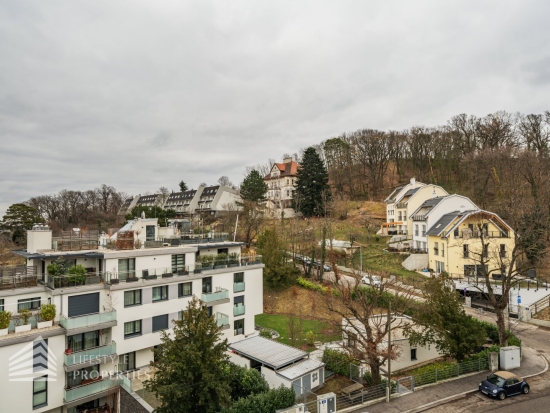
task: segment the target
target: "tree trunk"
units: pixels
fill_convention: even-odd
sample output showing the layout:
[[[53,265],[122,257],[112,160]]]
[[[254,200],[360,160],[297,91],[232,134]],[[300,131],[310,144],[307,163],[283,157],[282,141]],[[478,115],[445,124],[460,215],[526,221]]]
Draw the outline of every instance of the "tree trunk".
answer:
[[[372,381],[372,386],[381,384],[380,366],[379,367],[378,363],[370,365]]]
[[[498,308],[496,310],[495,308],[497,319],[497,324],[499,335],[499,344],[502,346],[507,346],[507,340],[508,336],[506,330],[506,322],[504,309]]]

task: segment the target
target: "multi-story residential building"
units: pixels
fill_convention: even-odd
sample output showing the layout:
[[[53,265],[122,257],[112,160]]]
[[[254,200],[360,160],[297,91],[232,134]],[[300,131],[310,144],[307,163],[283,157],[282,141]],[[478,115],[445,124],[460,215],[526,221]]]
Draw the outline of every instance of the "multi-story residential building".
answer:
[[[151,195],[147,195],[139,196],[138,200],[135,206],[139,206],[150,207],[157,206],[162,207],[164,202],[163,201],[163,195],[161,194],[153,194]]]
[[[475,210],[469,210],[455,211],[444,215],[427,231],[429,268],[433,269],[436,273],[446,272],[454,276],[465,277],[484,274],[495,274],[503,272],[512,265],[510,253],[514,250],[515,238],[513,229],[494,213],[476,208]]]
[[[138,201],[140,197],[140,195],[136,195],[138,196],[131,197],[126,199],[122,205],[118,212],[118,215],[125,215],[131,212],[132,209],[136,206]]]
[[[266,195],[267,201],[267,210],[269,215],[275,217],[282,217],[284,212],[284,217],[291,217],[295,215],[295,211],[292,207],[292,203],[299,164],[293,161],[291,157],[283,159],[283,163],[274,163],[269,174],[263,178],[268,187]]]
[[[169,332],[193,295],[199,297],[223,330],[223,337],[232,343],[254,334],[254,315],[262,312],[262,284],[263,265],[259,256],[242,256],[240,243],[228,242],[223,235],[205,238],[177,234],[173,228],[159,228],[155,219],[135,219],[111,237],[93,231],[76,231],[55,238],[48,227],[35,226],[28,234],[27,250],[14,251],[26,259],[26,265],[0,272],[0,310],[11,311],[14,317],[7,331],[0,331],[0,358],[6,367],[0,371],[1,410],[23,412],[78,412],[100,406],[119,407],[121,398],[129,397],[131,384],[126,372],[137,374],[153,360],[152,348],[160,344],[160,331]],[[28,331],[15,333],[23,309],[37,310],[44,303],[55,303],[57,312],[53,325],[43,328],[33,316]],[[62,257],[67,268],[81,263],[87,273],[78,275],[48,273],[48,265]]]
[[[399,217],[399,220],[396,212],[396,206],[397,200],[403,198],[408,191],[411,190],[415,191],[419,188],[427,185],[421,182],[417,182],[415,178],[411,178],[409,183],[396,187],[384,201],[386,205],[386,222],[382,224],[381,233],[384,235],[397,235],[400,231],[402,235],[403,228],[406,224],[405,220],[403,220],[403,216]]]
[[[238,191],[226,186],[216,186],[205,187],[200,195],[195,210],[195,214],[206,214],[215,216],[229,209],[237,210],[241,209],[240,205],[241,199]]]
[[[445,196],[436,196],[425,201],[413,212],[409,218],[412,223],[412,231],[411,229],[412,239],[411,250],[416,253],[428,253],[428,243],[427,230],[431,228],[444,215],[457,210],[477,210],[478,208],[469,198],[456,194]]]
[[[182,192],[171,193],[168,198],[163,207],[165,210],[170,209],[174,209],[179,216],[188,216],[193,215],[194,211],[198,206],[198,202],[204,188],[204,186],[199,186],[198,190],[190,190]]]

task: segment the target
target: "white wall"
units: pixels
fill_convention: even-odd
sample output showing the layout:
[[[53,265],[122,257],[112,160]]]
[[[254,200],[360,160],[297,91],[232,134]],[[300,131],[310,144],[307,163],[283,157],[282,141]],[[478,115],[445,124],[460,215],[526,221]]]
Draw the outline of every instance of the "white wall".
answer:
[[[281,384],[288,388],[292,388],[292,382],[278,375],[272,370],[266,367],[262,366],[260,371],[266,380],[270,387],[274,389],[280,387]]]
[[[416,360],[411,360],[411,348],[409,341],[406,339],[402,339],[393,341],[393,346],[399,349],[400,354],[399,357],[391,362],[392,371],[396,371],[408,368],[432,360],[436,359],[442,355],[437,350],[434,345],[429,346],[416,346],[412,348],[416,348]]]

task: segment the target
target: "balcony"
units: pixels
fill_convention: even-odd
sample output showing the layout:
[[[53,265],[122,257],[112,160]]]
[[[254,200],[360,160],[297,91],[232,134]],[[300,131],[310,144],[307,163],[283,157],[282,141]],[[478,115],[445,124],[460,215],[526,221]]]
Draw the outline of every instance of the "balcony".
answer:
[[[245,305],[243,304],[238,304],[240,305],[235,305],[233,308],[233,312],[234,316],[240,316],[244,314],[245,312]]]
[[[64,363],[66,367],[76,365],[83,363],[94,364],[99,364],[102,358],[117,354],[116,353],[116,344],[114,341],[109,344],[80,351],[69,354],[64,354]]]
[[[229,290],[217,287],[215,292],[202,293],[201,297],[201,301],[206,304],[212,305],[225,303],[229,302]]]
[[[406,208],[407,204],[406,202],[403,202],[396,204],[396,208],[399,209],[401,209]]]
[[[414,221],[426,221],[427,217],[427,215],[422,215],[418,214],[420,215],[414,215],[410,218]]]
[[[86,285],[98,284],[103,283],[108,275],[105,273],[92,272],[82,275],[73,275],[69,274],[61,276],[54,276],[46,274],[45,278],[47,287],[53,290],[62,288],[75,287]]]
[[[426,254],[428,253],[428,249],[426,248],[411,248],[410,251],[411,254]]]
[[[502,231],[488,231],[466,230],[461,231],[454,231],[454,238],[461,238],[465,239],[472,238],[479,238],[482,236],[485,238],[509,238],[509,233]]]
[[[238,283],[234,283],[233,287],[234,293],[241,292],[245,290],[245,284],[244,282],[240,282]]]
[[[229,328],[229,316],[218,312],[217,314],[216,312],[216,320],[218,327],[221,327],[223,331],[224,330]]]
[[[45,276],[37,274],[37,267],[22,265],[24,266],[12,266],[0,267],[0,290],[34,287],[43,282]]]
[[[102,324],[106,324],[104,328],[112,327],[112,326],[116,325],[116,312],[115,310],[108,312],[98,313],[69,318],[61,314],[59,324],[67,330],[79,329],[80,328],[85,328]]]
[[[97,379],[90,379],[88,383],[80,386],[64,389],[64,399],[65,403],[69,403],[95,395],[98,397],[107,392],[111,393],[117,390],[117,387],[121,386],[128,390],[132,387],[130,381],[125,375],[119,375],[102,378],[100,375]]]

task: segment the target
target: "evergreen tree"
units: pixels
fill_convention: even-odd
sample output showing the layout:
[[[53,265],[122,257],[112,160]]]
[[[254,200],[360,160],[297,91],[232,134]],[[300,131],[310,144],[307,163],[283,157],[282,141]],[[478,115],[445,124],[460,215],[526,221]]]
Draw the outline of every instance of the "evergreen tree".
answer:
[[[227,379],[228,357],[227,352],[228,344],[226,339],[222,340],[222,333],[214,318],[208,315],[207,307],[202,304],[198,298],[194,297],[188,304],[187,310],[183,312],[181,320],[176,320],[172,336],[162,330],[161,335],[161,343],[155,350],[155,375],[145,383],[147,389],[155,394],[161,402],[161,406],[156,408],[156,413],[212,413],[219,412],[222,407],[227,406],[230,400],[231,387]]]
[[[184,181],[182,181],[184,180],[180,181],[179,186],[181,192],[184,192],[188,190],[188,187]]]
[[[0,224],[0,230],[9,232],[11,234],[13,242],[20,245],[25,243],[26,238],[26,231],[32,229],[34,223],[45,223],[43,218],[36,209],[26,204],[20,203],[9,206]]]
[[[308,147],[304,153],[300,167],[297,172],[296,188],[294,196],[294,208],[306,217],[322,215],[325,211],[327,204],[331,198],[330,188],[328,182],[328,174],[324,164],[317,152],[313,147]]]
[[[265,195],[268,189],[267,185],[260,174],[257,170],[252,170],[245,178],[241,184],[240,193],[242,199],[246,201],[250,201],[254,202],[265,201]]]
[[[162,227],[167,227],[167,220],[176,217],[176,211],[173,209],[168,209],[166,210],[158,206],[151,206],[153,207],[145,206],[135,206],[130,213],[125,216],[125,220],[130,220],[136,217],[141,217],[141,213],[145,211],[146,218],[158,218],[158,224]]]
[[[270,288],[283,288],[292,284],[300,272],[290,264],[286,262],[286,254],[285,246],[279,237],[276,231],[272,230],[266,230],[259,238],[257,244],[258,251],[262,254],[262,260],[265,265],[264,272],[264,279]]]

